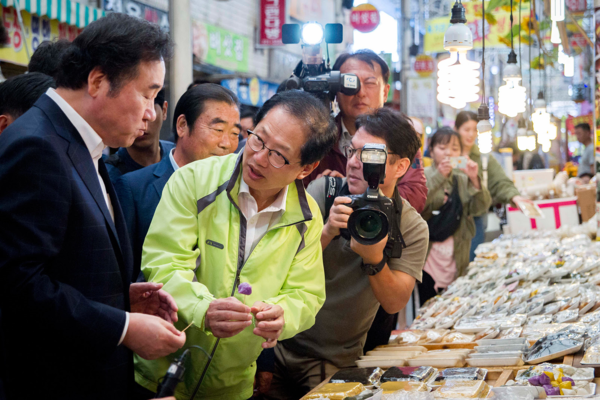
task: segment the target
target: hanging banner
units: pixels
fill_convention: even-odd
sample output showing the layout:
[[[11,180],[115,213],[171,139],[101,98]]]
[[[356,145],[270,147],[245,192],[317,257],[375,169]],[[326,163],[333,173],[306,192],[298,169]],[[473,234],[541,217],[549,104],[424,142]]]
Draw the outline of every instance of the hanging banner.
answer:
[[[260,107],[277,92],[278,85],[276,84],[254,78],[248,81],[241,79],[229,79],[221,81],[221,85],[229,89],[237,95],[240,103],[251,106]]]
[[[80,34],[83,29],[65,23],[61,23],[57,20],[52,20],[45,16],[41,17],[33,15],[26,11],[21,11],[23,22],[27,35],[27,43],[31,55],[36,50],[40,43],[47,40],[64,39],[73,40]],[[25,38],[18,21],[16,9],[12,7],[0,7],[0,14],[5,27],[8,33],[9,41],[6,46],[0,48],[0,60],[24,66],[27,66],[29,62],[25,46]]]
[[[500,7],[493,11],[493,15],[496,20],[496,24],[492,25],[486,22],[485,43],[487,48],[503,48],[510,47],[510,42],[506,43],[504,40],[506,35],[510,34],[510,12]],[[424,51],[427,53],[436,53],[445,52],[443,46],[445,33],[450,25],[450,16],[430,19],[426,23],[426,32],[424,38]],[[482,48],[482,6],[481,2],[463,2],[466,12],[467,25],[470,29],[473,35],[473,40],[474,48]],[[525,19],[529,14],[529,5],[522,5],[522,19]],[[518,24],[518,10],[513,13],[514,24]],[[487,7],[488,2],[486,2],[486,11],[490,12]]]
[[[225,29],[197,21],[193,21],[193,53],[198,62],[202,62],[233,71],[244,72],[248,72],[248,60],[249,56],[250,40],[246,37],[239,35]]]
[[[410,117],[416,117],[422,120],[425,125],[431,126],[435,124],[436,118],[436,106],[437,102],[436,97],[436,92],[437,86],[435,80],[430,78],[409,78],[407,83],[408,87],[408,96],[407,113]]]
[[[285,24],[285,15],[286,5],[285,0],[260,0],[259,29],[259,45],[264,46],[283,46],[282,39],[282,25]]]
[[[289,9],[289,16],[302,22],[315,21],[321,21],[323,16],[321,4],[321,0],[290,0]]]
[[[103,3],[104,10],[108,12],[114,12],[125,13],[131,16],[143,19],[150,22],[157,24],[165,31],[169,32],[169,17],[168,12],[146,5],[142,2],[131,0],[104,0]]]
[[[590,114],[578,116],[576,117],[572,116],[568,116],[566,120],[566,127],[568,134],[573,135],[575,134],[575,126],[576,126],[582,123],[586,123],[590,125],[590,127],[594,127],[593,115],[591,112]]]
[[[380,17],[379,12],[376,7],[370,4],[366,3],[357,6],[353,8],[350,17],[350,22],[353,28],[363,33],[367,33],[372,31],[376,29],[380,22]]]

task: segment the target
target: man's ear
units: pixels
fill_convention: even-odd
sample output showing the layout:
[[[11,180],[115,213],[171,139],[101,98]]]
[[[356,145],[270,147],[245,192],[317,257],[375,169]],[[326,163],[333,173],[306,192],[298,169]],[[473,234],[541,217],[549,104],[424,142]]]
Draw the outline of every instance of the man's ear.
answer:
[[[110,84],[105,73],[101,71],[99,67],[96,67],[89,73],[88,78],[88,85],[87,90],[89,95],[93,98],[97,97],[104,89],[107,93],[110,89]]]
[[[13,122],[13,118],[8,115],[0,115],[0,134]]]
[[[386,83],[384,89],[383,105],[384,104],[387,102],[387,101],[390,88],[390,84],[388,83]]]
[[[404,176],[410,167],[411,167],[412,163],[409,158],[402,158],[398,160],[397,160],[395,164],[396,170],[394,175],[394,179],[399,179]]]
[[[189,128],[184,114],[182,114],[177,118],[176,129],[176,134],[178,135],[178,139],[183,137],[187,134],[189,134]]]
[[[302,171],[300,172],[296,178],[297,180],[301,180],[310,175],[319,164],[320,162],[318,161],[311,164],[304,165]]]
[[[168,114],[167,116],[168,106],[168,102],[166,101],[165,100],[162,108],[163,114],[163,121],[166,121]]]

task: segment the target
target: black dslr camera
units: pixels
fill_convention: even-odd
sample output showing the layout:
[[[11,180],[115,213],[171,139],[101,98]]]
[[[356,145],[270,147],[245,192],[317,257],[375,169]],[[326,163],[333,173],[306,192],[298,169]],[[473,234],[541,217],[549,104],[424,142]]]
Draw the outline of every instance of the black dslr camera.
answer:
[[[403,241],[399,227],[402,204],[395,205],[393,200],[379,193],[379,185],[384,182],[387,156],[386,145],[373,143],[364,145],[361,154],[361,160],[363,164],[363,175],[368,184],[366,192],[362,194],[346,196],[353,200],[351,204],[345,204],[354,210],[348,219],[348,230],[341,229],[340,235],[349,240],[351,236],[359,243],[366,245],[375,245],[388,235],[388,244],[387,248],[391,248],[391,252],[388,256],[394,258],[400,258],[402,251]]]
[[[284,44],[296,44],[302,42],[302,60],[295,69],[292,76],[282,83],[283,90],[301,90],[309,92],[330,106],[338,92],[348,95],[356,95],[360,89],[360,81],[355,74],[342,74],[338,71],[331,71],[328,48],[328,43],[342,43],[343,37],[343,26],[339,24],[326,24],[324,29],[318,22],[308,22],[301,27],[297,24],[284,24],[282,28],[282,40]],[[323,59],[321,44],[325,40],[327,52],[327,64]]]

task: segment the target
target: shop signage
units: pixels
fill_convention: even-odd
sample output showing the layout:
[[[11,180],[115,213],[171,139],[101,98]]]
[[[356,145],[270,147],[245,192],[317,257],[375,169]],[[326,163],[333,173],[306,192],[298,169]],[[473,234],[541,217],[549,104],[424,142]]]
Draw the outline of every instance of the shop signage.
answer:
[[[230,79],[221,81],[221,85],[236,93],[241,104],[259,107],[276,93],[278,85],[274,83],[264,81],[254,78],[249,80],[237,79]]]
[[[434,61],[432,57],[424,54],[419,54],[421,55],[417,55],[414,64],[414,70],[422,77],[428,77],[433,73],[434,69]]]
[[[379,12],[376,7],[370,4],[366,3],[357,6],[353,8],[350,17],[350,22],[353,28],[361,32],[366,33],[370,32],[376,29],[380,22],[380,17]]]
[[[63,39],[74,40],[81,33],[82,29],[75,26],[68,25],[57,20],[51,20],[46,16],[40,17],[23,10],[21,13],[23,20],[24,27],[27,32],[27,43],[31,54],[36,50],[40,43],[47,40]],[[16,9],[12,7],[0,7],[0,16],[8,33],[9,39],[8,45],[0,48],[0,60],[21,65],[26,66],[29,62],[25,48],[25,38],[19,24]]]
[[[486,24],[485,40],[486,48],[506,48],[507,44],[500,39],[507,36],[510,32],[510,12],[500,7],[492,11],[497,23],[493,25]],[[443,46],[445,33],[450,25],[449,16],[435,18],[427,21],[424,39],[424,51],[427,53],[436,53],[445,52]],[[474,48],[482,48],[482,23],[481,19],[482,7],[481,2],[465,2],[462,3],[466,10],[467,25],[473,33],[473,40]],[[525,19],[529,14],[529,5],[522,5],[522,18]],[[514,23],[518,25],[518,12],[514,17]],[[486,10],[488,10],[487,5],[486,1]],[[510,47],[509,41],[507,46]]]
[[[286,7],[285,0],[260,0],[260,12],[259,45],[264,46],[282,46],[282,26],[285,22],[285,13]]]
[[[313,21],[321,21],[323,16],[321,4],[321,0],[289,0],[289,16],[302,22]]]
[[[412,79],[408,79],[408,96],[407,113],[410,117],[416,117],[422,120],[425,125],[432,126],[436,120],[436,106],[437,102],[436,97],[436,92],[437,86],[435,80],[430,78],[414,78]]]
[[[234,33],[225,29],[198,21],[193,21],[193,54],[198,61],[213,65],[228,70],[242,72],[248,72],[250,42],[249,38]]]
[[[168,12],[150,6],[142,2],[131,0],[104,0],[103,3],[104,10],[108,12],[116,12],[125,13],[131,16],[144,19],[148,21],[159,25],[164,31],[169,31],[169,19]]]
[[[566,120],[566,128],[569,134],[574,135],[575,133],[575,126],[576,126],[582,123],[587,123],[592,127],[594,126],[594,122],[593,115],[592,113],[589,114],[575,117],[573,116],[568,116]]]

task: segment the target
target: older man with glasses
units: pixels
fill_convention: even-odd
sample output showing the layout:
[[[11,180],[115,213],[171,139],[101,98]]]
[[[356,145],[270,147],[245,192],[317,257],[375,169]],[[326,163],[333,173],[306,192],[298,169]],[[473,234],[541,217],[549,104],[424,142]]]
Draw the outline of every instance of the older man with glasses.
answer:
[[[199,353],[189,360],[183,380],[175,394],[179,398],[246,400],[252,396],[256,360],[262,349],[274,347],[278,340],[288,339],[312,326],[325,298],[325,285],[320,238],[324,223],[317,204],[305,191],[302,180],[311,173],[336,140],[335,125],[321,101],[304,92],[291,91],[274,95],[257,114],[256,128],[251,132],[243,154],[209,158],[189,164],[175,171],[165,187],[144,244],[141,269],[148,281],[164,283],[164,289],[174,297],[179,307],[178,327],[182,330],[189,326],[185,348],[196,344],[208,352],[210,359]],[[153,361],[136,358],[136,382],[153,392],[178,353]]]

